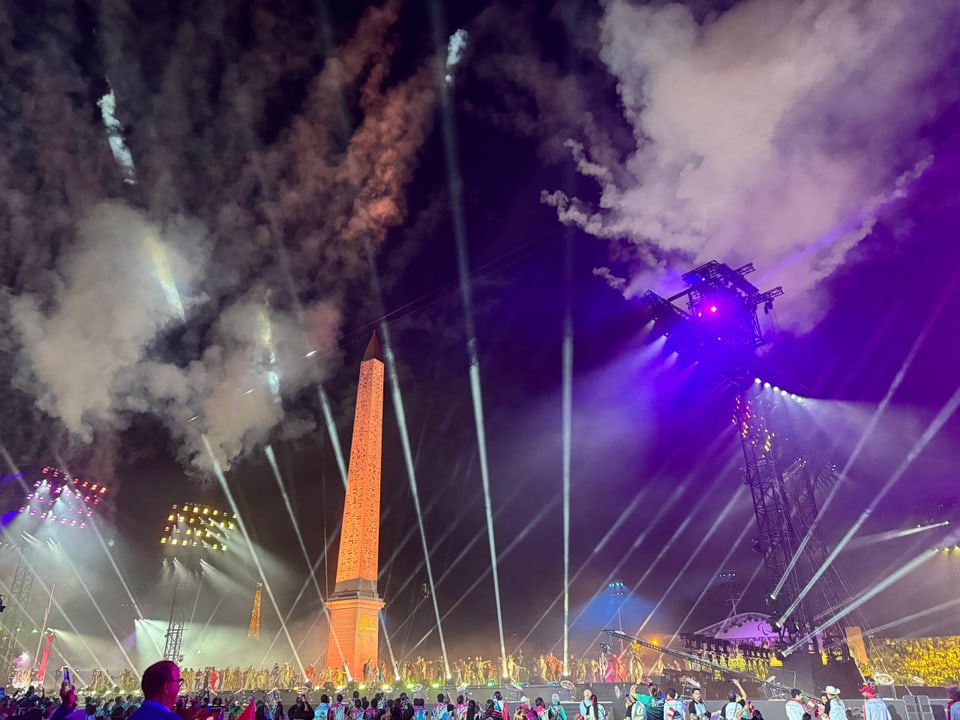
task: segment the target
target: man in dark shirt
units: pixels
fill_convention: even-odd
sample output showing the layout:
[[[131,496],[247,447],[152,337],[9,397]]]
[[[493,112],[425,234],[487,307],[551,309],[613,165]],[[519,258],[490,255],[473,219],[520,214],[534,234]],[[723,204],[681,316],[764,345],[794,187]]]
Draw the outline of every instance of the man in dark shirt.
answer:
[[[131,716],[131,720],[179,720],[179,717],[170,710],[176,703],[179,696],[182,683],[179,666],[170,661],[160,661],[148,667],[144,672],[140,685],[144,695],[144,701],[141,707]]]

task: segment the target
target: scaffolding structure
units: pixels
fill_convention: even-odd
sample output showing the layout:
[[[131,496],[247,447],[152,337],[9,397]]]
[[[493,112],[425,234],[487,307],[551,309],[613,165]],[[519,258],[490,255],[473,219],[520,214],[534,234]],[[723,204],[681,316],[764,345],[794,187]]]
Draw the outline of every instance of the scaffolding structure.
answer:
[[[743,478],[752,495],[758,534],[753,547],[763,555],[770,591],[785,577],[779,596],[768,595],[770,613],[784,610],[787,603],[794,600],[828,555],[816,521],[817,505],[811,480],[811,461],[795,443],[791,430],[774,427],[783,421],[775,413],[773,392],[764,397],[754,379],[758,367],[757,349],[766,344],[759,321],[759,310],[770,312],[774,299],[784,294],[780,286],[763,292],[745,278],[755,270],[753,263],[734,268],[714,260],[681,275],[687,289],[665,298],[648,291],[642,300],[681,352],[693,353],[702,364],[709,364],[716,376],[738,389],[733,420],[740,439],[744,462]],[[815,630],[817,617],[838,601],[832,567],[797,605],[785,627],[777,628],[785,645],[804,641]],[[836,643],[844,638],[840,627],[824,630],[823,645]],[[797,562],[790,564],[808,533],[810,537]],[[814,636],[808,649],[815,652],[822,647]]]
[[[4,682],[8,682],[13,673],[15,660],[21,653],[28,650],[20,637],[23,627],[29,619],[26,609],[29,605],[35,578],[35,573],[31,563],[34,547],[29,543],[23,543],[12,548],[18,555],[17,563],[8,593],[4,598],[5,611],[0,618],[2,629],[2,636],[0,636],[0,659]]]
[[[182,648],[185,621],[183,608],[178,603],[179,582],[174,588],[169,621],[165,636],[163,659],[171,661],[179,664],[183,661]]]

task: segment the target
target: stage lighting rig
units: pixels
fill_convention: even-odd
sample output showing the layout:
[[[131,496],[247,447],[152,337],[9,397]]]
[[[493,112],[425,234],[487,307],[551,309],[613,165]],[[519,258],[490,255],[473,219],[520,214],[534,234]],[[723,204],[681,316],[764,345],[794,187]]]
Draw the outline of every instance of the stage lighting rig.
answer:
[[[756,349],[765,343],[758,316],[758,308],[772,309],[774,299],[784,294],[780,286],[763,292],[745,278],[756,270],[751,262],[735,269],[715,259],[681,275],[686,288],[668,297],[663,297],[651,291],[646,292],[640,300],[649,310],[663,335],[667,337],[669,345],[684,359],[695,360],[719,369],[725,375],[735,374],[737,385],[754,370]]]
[[[108,489],[104,484],[80,479],[48,465],[38,473],[32,484],[28,484],[28,492],[18,512],[23,516],[35,518],[58,526],[85,528],[94,515],[96,507],[105,501]]]
[[[173,505],[166,519],[160,542],[170,556],[184,556],[212,551],[222,552],[228,548],[227,541],[231,532],[236,526],[236,516],[227,511],[200,503],[191,502],[180,505]]]
[[[697,371],[715,383],[737,390],[733,422],[742,443],[744,480],[751,492],[759,534],[753,546],[763,556],[769,583],[782,591],[772,593],[770,613],[783,612],[784,597],[797,598],[815,569],[821,566],[827,556],[817,520],[818,510],[814,494],[821,471],[820,464],[809,459],[806,447],[800,448],[795,432],[781,432],[776,414],[777,403],[796,398],[778,387],[771,387],[767,373],[758,373],[760,362],[757,350],[767,342],[760,325],[759,310],[769,313],[776,298],[784,294],[781,286],[763,291],[746,278],[756,270],[752,262],[735,268],[713,259],[681,275],[686,288],[666,298],[650,291],[640,298],[654,322],[652,336],[664,339],[664,353],[676,353],[679,364],[698,362]],[[781,635],[782,642],[800,642],[814,632],[816,616],[839,597],[834,577],[825,575],[807,597],[801,597]],[[841,627],[831,627],[812,640],[812,646],[832,643],[842,635]]]

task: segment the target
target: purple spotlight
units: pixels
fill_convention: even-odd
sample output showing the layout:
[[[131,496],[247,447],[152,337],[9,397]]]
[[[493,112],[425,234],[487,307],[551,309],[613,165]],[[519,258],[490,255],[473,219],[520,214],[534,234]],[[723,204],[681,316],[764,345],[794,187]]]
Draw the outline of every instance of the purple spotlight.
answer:
[[[718,309],[716,305],[711,305],[709,309],[711,313],[716,313]]]

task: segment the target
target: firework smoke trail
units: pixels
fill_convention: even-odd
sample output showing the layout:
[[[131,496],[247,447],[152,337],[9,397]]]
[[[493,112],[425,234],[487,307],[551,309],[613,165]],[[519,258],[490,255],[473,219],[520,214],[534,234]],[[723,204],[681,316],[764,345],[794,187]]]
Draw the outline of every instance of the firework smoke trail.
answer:
[[[155,234],[151,232],[146,236],[145,241],[147,252],[153,264],[156,276],[165,298],[173,311],[181,321],[186,321],[185,309],[174,278],[172,268],[164,245]]]
[[[886,1],[778,3],[747,0],[728,12],[703,16],[684,4],[606,2],[599,26],[599,56],[616,81],[622,118],[630,125],[636,143],[625,158],[610,142],[590,137],[587,150],[579,141],[567,143],[579,173],[597,183],[601,197],[594,204],[558,191],[543,193],[542,200],[556,209],[560,220],[609,241],[626,261],[623,278],[606,267],[597,271],[628,296],[649,288],[656,291],[676,269],[734,253],[767,268],[781,267],[776,283],[791,287],[789,302],[804,303],[804,310],[790,315],[810,328],[827,308],[810,292],[851,258],[850,251],[873,231],[879,199],[906,195],[905,185],[930,162],[923,127],[958,97],[954,82],[945,83],[955,61],[952,56],[960,15],[956,2],[934,0],[922,18],[907,3]],[[839,116],[835,110],[855,95],[859,100],[852,111]],[[819,252],[804,254],[804,250],[821,241]]]
[[[453,231],[456,248],[459,283],[463,306],[469,364],[469,374],[484,502],[499,635],[502,677],[507,677],[507,667],[499,577],[488,464],[478,348],[474,319],[469,272],[465,221],[463,205],[463,183],[459,168],[457,141],[453,120],[452,83],[447,80],[460,57],[467,36],[460,31],[451,41],[443,41],[443,9],[438,0],[432,0],[429,6],[435,47],[439,50],[447,46],[447,67],[442,66],[438,60],[437,78],[440,85],[442,127]]]
[[[569,676],[569,598],[570,576],[570,491],[572,452],[572,396],[574,337],[572,303],[573,267],[573,247],[571,234],[567,233],[565,240],[565,271],[562,360],[562,496],[563,500],[562,515],[563,550],[563,646],[562,673],[564,677]]]

